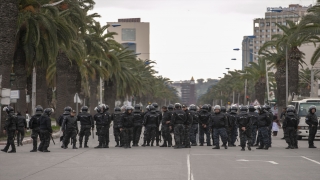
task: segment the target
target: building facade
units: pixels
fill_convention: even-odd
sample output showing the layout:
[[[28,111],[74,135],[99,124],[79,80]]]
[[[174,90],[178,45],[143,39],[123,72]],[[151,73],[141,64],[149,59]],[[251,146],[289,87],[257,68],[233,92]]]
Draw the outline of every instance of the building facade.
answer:
[[[122,45],[130,50],[134,51],[137,55],[137,57],[143,60],[144,60],[150,59],[150,23],[146,22],[141,22],[141,18],[129,18],[125,19],[118,19],[118,22],[108,22],[109,25],[111,25],[108,29],[109,32],[115,32],[119,35],[115,35],[114,38],[117,42],[121,43]]]
[[[244,70],[247,65],[248,67],[249,62],[253,62],[253,38],[251,38],[248,36],[244,36],[242,43],[242,70]]]
[[[180,97],[181,101],[181,103],[187,105],[196,104],[197,99],[196,98],[196,87],[194,78],[192,76],[191,80],[177,81],[174,82],[170,85],[173,86],[178,92],[178,96]]]

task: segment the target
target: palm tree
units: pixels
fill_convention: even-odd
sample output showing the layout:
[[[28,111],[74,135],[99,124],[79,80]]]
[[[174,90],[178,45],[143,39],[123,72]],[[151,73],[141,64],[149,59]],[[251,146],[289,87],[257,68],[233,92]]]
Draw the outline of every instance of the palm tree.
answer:
[[[311,84],[311,70],[308,68],[304,69],[301,69],[299,73],[300,81],[299,80],[299,85],[300,95],[305,97],[309,97],[310,96]],[[320,71],[318,70],[316,71],[314,71],[314,80],[316,81],[320,79]]]

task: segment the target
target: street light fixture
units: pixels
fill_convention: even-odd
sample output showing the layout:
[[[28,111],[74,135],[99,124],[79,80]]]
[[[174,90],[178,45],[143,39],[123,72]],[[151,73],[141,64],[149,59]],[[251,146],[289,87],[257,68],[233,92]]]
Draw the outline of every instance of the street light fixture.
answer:
[[[236,60],[236,58],[232,58],[231,60]]]
[[[110,26],[114,27],[118,27],[122,25],[118,24],[113,24]]]

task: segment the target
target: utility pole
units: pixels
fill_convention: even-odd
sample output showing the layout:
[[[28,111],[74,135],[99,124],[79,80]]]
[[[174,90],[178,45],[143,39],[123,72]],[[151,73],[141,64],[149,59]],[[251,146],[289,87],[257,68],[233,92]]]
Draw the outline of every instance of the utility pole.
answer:
[[[33,70],[32,81],[32,115],[36,114],[35,113],[36,101],[36,70],[34,66]]]

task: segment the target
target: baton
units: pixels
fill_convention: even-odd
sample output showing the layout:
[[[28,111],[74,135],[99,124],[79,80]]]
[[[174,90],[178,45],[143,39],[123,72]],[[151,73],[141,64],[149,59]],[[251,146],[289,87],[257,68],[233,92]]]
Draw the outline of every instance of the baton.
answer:
[[[55,145],[55,142],[51,134],[51,139],[54,145]]]

